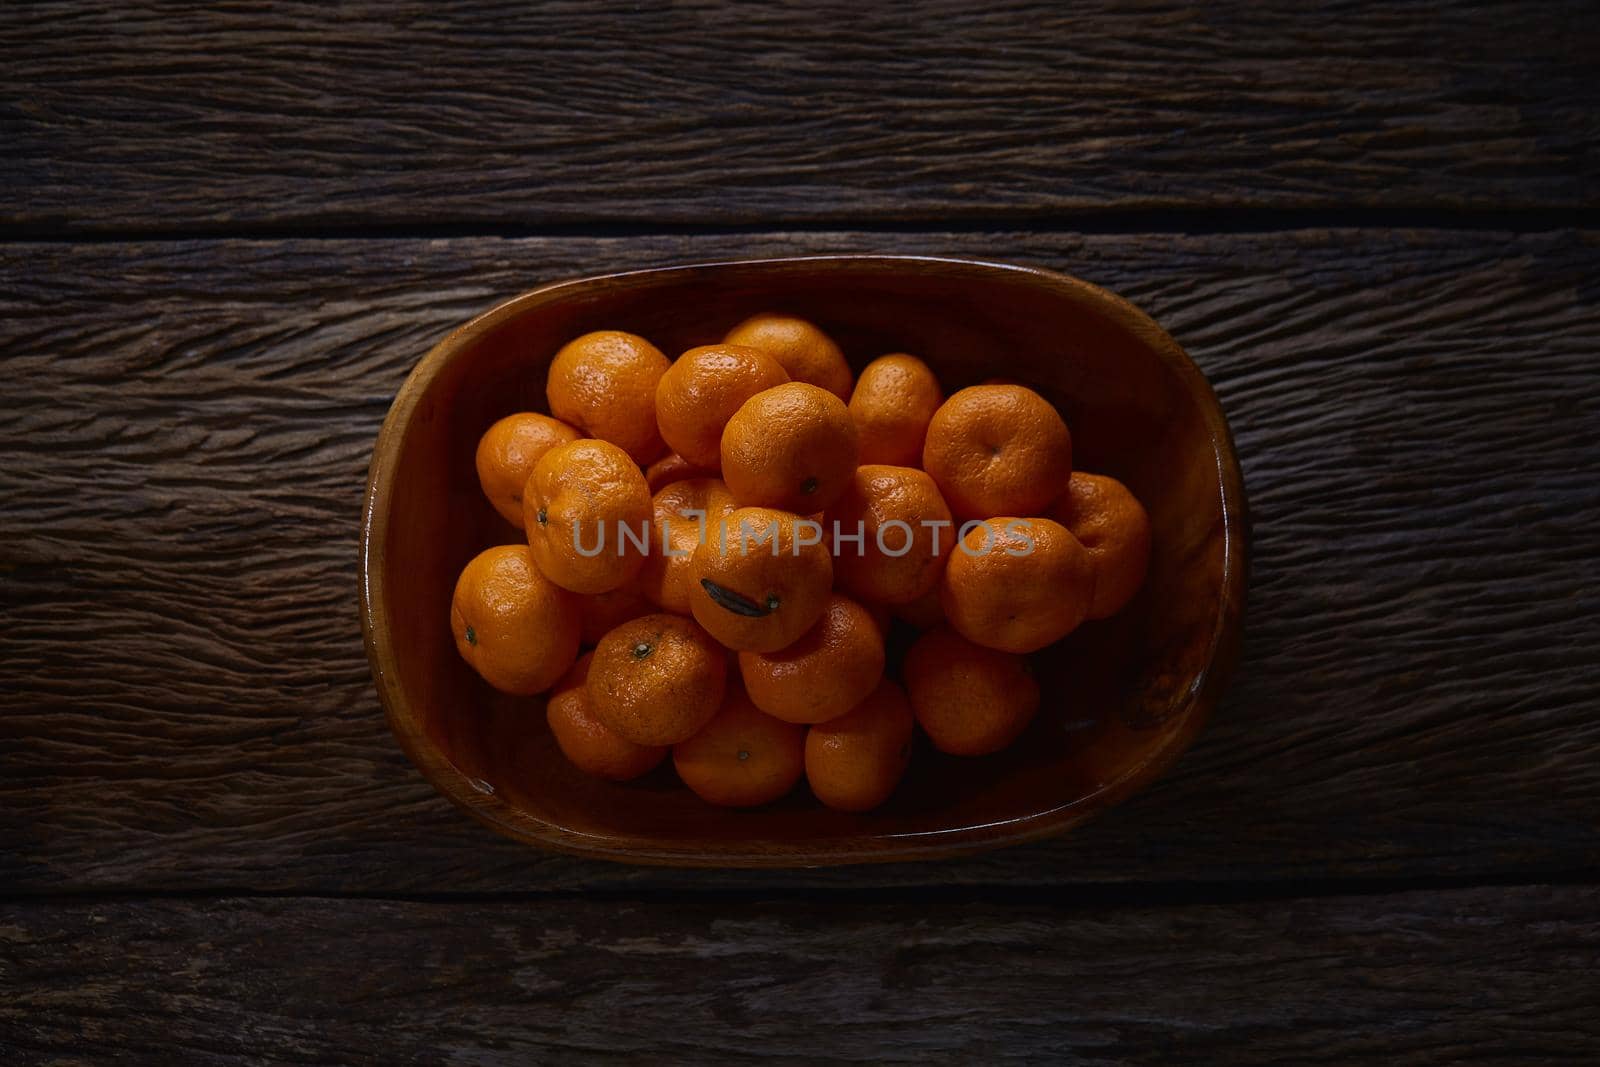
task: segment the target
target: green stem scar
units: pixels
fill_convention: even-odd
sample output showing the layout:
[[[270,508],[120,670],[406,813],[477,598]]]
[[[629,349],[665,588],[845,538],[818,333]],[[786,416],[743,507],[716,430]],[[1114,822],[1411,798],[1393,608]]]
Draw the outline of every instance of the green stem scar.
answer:
[[[815,493],[818,487],[818,479],[815,477],[810,477],[803,482],[801,488],[802,494],[809,495]]]
[[[774,594],[767,595],[765,606],[736,591],[727,588],[707,578],[701,578],[701,585],[713,601],[726,610],[745,617],[758,618],[769,615],[777,609],[780,603],[780,598]]]
[[[547,525],[547,508],[541,506],[536,513],[536,520],[540,526]]]
[[[741,761],[747,760],[750,754],[747,750],[740,750],[737,754],[737,758]]]
[[[474,629],[471,625],[467,625],[465,629],[465,639],[470,646],[475,646],[477,642],[476,634]]]
[[[632,653],[633,657],[637,660],[643,660],[652,654],[654,650],[654,646],[647,642],[639,642],[633,646]]]

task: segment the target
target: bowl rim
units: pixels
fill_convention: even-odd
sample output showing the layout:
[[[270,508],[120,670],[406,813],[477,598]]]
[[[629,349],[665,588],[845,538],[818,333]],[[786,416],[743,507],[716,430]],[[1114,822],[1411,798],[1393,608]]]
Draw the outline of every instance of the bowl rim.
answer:
[[[375,441],[367,479],[360,535],[359,585],[362,637],[380,703],[392,733],[426,780],[454,804],[507,837],[571,855],[647,865],[687,867],[788,868],[941,859],[1053,837],[1118,804],[1165,772],[1203,729],[1228,683],[1239,653],[1248,577],[1248,514],[1242,475],[1229,426],[1211,384],[1184,349],[1146,313],[1117,293],[1062,272],[983,259],[924,255],[840,254],[717,260],[588,276],[547,283],[503,301],[452,329],[417,362],[397,392]],[[377,636],[385,628],[386,590],[380,565],[387,546],[386,516],[400,447],[421,401],[436,378],[478,338],[509,319],[571,293],[601,284],[633,286],[732,268],[767,270],[828,263],[846,264],[870,274],[934,267],[959,277],[1000,274],[1092,304],[1152,350],[1179,378],[1198,404],[1216,462],[1222,509],[1223,563],[1221,591],[1205,663],[1172,713],[1183,723],[1142,760],[1096,791],[1055,807],[997,822],[901,834],[830,838],[799,845],[755,839],[723,850],[652,846],[648,840],[583,834],[510,809],[495,799],[493,787],[462,772],[429,741],[398,682],[392,647]]]

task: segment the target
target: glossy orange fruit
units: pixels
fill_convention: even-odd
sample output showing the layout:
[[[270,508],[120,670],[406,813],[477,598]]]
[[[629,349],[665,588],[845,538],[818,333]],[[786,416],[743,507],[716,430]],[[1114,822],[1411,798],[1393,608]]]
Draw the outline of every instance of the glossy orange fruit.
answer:
[[[947,558],[955,548],[955,532],[951,514],[932,478],[923,471],[907,467],[871,464],[858,467],[844,493],[828,511],[830,541],[835,541],[834,570],[838,586],[858,599],[892,605],[911,603],[937,586]]]
[[[549,416],[536,413],[516,413],[496,421],[482,437],[476,450],[475,465],[482,490],[493,507],[508,521],[521,530],[524,524],[522,499],[525,485],[538,459],[552,447],[579,439],[580,435],[574,428]]]
[[[693,478],[712,477],[720,478],[720,464],[715,464],[709,467],[701,467],[689,462],[675,452],[668,454],[648,467],[645,475],[648,487],[652,495],[674,482]]]
[[[727,343],[752,347],[767,353],[781,365],[792,381],[809,383],[829,391],[842,401],[848,401],[852,388],[852,373],[838,345],[825,333],[812,323],[797,317],[768,312],[754,315],[732,328],[723,339]]]
[[[741,506],[773,507],[807,515],[828,508],[844,490],[858,462],[856,432],[845,404],[826,390],[797,381],[766,390],[746,401],[726,424],[721,441],[721,469],[726,483]]]
[[[999,517],[971,527],[947,561],[941,590],[942,608],[951,627],[968,639],[986,647],[1016,653],[1034,652],[1066,636],[1085,619],[1094,593],[1094,568],[1086,550],[1065,528],[1050,519]]]
[[[695,735],[673,747],[673,762],[678,775],[693,792],[707,802],[721,806],[750,807],[775,801],[791,791],[803,773],[805,757],[805,727],[783,722],[759,711],[738,685],[732,685],[716,715]]]
[[[550,579],[570,591],[591,594],[614,590],[632,579],[642,567],[648,542],[651,499],[641,470],[621,448],[609,442],[587,438],[552,448],[537,462],[524,490],[524,527],[538,567]]]
[[[547,702],[546,709],[547,722],[558,745],[569,762],[588,774],[614,781],[627,781],[641,776],[660,764],[669,751],[666,747],[638,745],[615,734],[591,715],[586,688],[587,678],[593,652],[583,655],[557,684]]]
[[[786,383],[791,379],[778,362],[759,349],[731,344],[696,347],[683,353],[663,375],[657,387],[655,400],[657,424],[666,443],[688,462],[707,468],[719,466],[722,433],[728,421],[748,399],[765,390]]]
[[[602,638],[595,650],[586,686],[592,716],[624,739],[643,745],[673,745],[696,733],[722,704],[727,682],[727,660],[723,649],[689,618],[657,613],[623,623]]]
[[[450,625],[459,653],[492,687],[513,695],[532,695],[550,688],[572,664],[578,651],[579,615],[576,597],[548,580],[536,566],[527,545],[503,545],[487,549],[472,559],[459,575],[451,602]]]
[[[958,391],[940,406],[929,425],[923,451],[923,468],[934,478],[952,512],[960,519],[978,519],[1000,515],[1039,515],[1055,499],[1071,473],[1072,446],[1069,430],[1053,406],[1031,389],[1009,385],[978,385]]]
[[[1094,595],[1087,614],[1090,619],[1104,619],[1116,613],[1136,594],[1146,576],[1151,548],[1151,527],[1147,511],[1124,484],[1111,477],[1073,472],[1066,491],[1049,512],[1049,517],[1063,525],[1085,547],[1095,571]]]
[[[848,406],[859,436],[860,462],[864,464],[885,464],[909,467],[920,466],[927,428],[935,412],[943,402],[942,390],[933,372],[922,360],[907,354],[897,353],[880,357],[866,366],[857,381]]]
[[[922,635],[907,653],[902,674],[915,717],[936,748],[948,754],[966,756],[984,755],[1004,749],[1021,734],[1038,710],[1041,690],[1023,657],[973,644],[947,627],[938,627]]]
[[[623,622],[656,612],[660,609],[641,591],[638,576],[617,588],[598,594],[578,595],[580,618],[580,642],[585,647],[594,647],[604,635]]]
[[[601,330],[574,339],[559,350],[547,371],[546,396],[552,415],[582,431],[587,436],[609,441],[624,450],[637,464],[646,465],[659,458],[666,449],[654,418],[657,384],[670,365],[663,353],[643,337],[619,331]]]
[[[820,527],[787,512],[762,508],[741,508],[732,513],[691,556],[691,611],[697,621],[720,642],[733,650],[774,651],[794,642],[819,619],[826,607],[833,581],[832,559]]]
[[[885,678],[870,694],[847,713],[828,722],[812,726],[807,733],[805,749],[805,773],[813,793],[825,805],[836,810],[862,812],[878,807],[889,798],[905,773],[909,762],[915,721],[908,698],[899,685]]]
[[[774,652],[739,652],[739,666],[744,685],[755,705],[766,713],[789,722],[810,724],[828,721],[846,713],[869,694],[881,680],[885,665],[884,634],[870,612],[857,602],[836,594],[831,596],[820,619],[795,642]]]
[[[645,595],[660,608],[678,614],[690,614],[692,599],[700,590],[693,575],[692,553],[705,541],[716,537],[721,523],[737,509],[731,495],[721,479],[703,478],[675,482],[656,493],[652,501],[653,513],[650,551],[638,580]]]

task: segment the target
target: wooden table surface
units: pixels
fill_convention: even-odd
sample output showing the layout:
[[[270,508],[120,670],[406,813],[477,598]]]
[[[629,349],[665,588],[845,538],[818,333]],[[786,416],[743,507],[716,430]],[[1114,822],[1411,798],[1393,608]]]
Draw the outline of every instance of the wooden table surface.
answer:
[[[450,3],[9,4],[0,9],[0,605],[0,1063],[847,1062],[1593,1063],[1600,1059],[1600,85],[1600,11],[1593,4],[961,3],[738,5],[693,0],[669,5]],[[1060,841],[938,864],[759,872],[638,869],[543,854],[497,837],[437,797],[391,741],[367,673],[356,609],[357,522],[372,439],[407,370],[450,326],[512,294],[561,277],[708,259],[839,251],[973,255],[1063,269],[1127,294],[1165,324],[1213,380],[1235,431],[1256,526],[1244,658],[1215,722],[1167,779]]]

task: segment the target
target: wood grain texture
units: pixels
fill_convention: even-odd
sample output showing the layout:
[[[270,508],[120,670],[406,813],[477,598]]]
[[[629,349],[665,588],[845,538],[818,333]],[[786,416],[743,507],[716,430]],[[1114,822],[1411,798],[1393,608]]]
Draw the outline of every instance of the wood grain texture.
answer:
[[[1587,67],[1600,43],[1600,20],[1592,3],[1441,3],[1419,10],[1368,4],[1053,4],[1041,2],[789,5],[556,3],[289,3],[96,5],[57,0],[0,9],[1,222],[28,232],[182,233],[379,225],[769,224],[780,221],[1018,219],[1065,213],[1196,208],[1594,208],[1600,195],[1600,88]]]
[[[1345,231],[1200,238],[985,235],[744,237],[6,246],[0,253],[7,402],[0,415],[0,887],[15,893],[145,888],[440,892],[632,885],[729,886],[1253,880],[1568,872],[1600,863],[1600,744],[1596,527],[1600,520],[1600,240],[1589,234],[1508,235]],[[1063,841],[935,866],[746,875],[638,870],[548,856],[499,839],[435,796],[399,753],[377,710],[360,644],[354,580],[361,489],[374,434],[402,377],[436,337],[477,310],[541,281],[626,267],[810,250],[978,254],[1065,269],[1131,296],[1173,332],[1214,380],[1235,430],[1255,519],[1251,605],[1238,680],[1199,745],[1154,789]]]
[[[1600,947],[1593,919],[1600,890],[1539,887],[1115,911],[966,898],[925,901],[818,901],[799,898],[521,901],[439,904],[337,900],[118,901],[0,907],[0,954],[10,994],[0,1001],[0,1054],[8,1064],[141,1062],[458,1063],[823,1062],[1136,1064],[1158,1062],[1386,1064],[1593,1062],[1600,1050],[1592,984]]]

